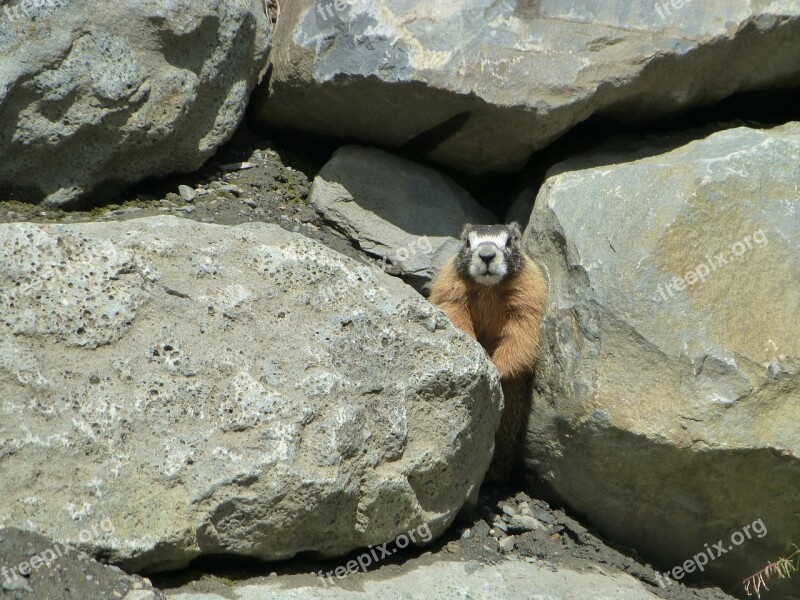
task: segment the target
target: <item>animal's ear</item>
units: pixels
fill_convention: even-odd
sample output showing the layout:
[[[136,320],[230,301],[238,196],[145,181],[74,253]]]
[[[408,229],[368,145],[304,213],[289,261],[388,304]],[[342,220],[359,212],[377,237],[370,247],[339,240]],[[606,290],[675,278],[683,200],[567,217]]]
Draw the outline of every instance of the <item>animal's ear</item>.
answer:
[[[474,226],[471,224],[465,224],[460,235],[460,238],[462,242],[466,243],[468,240],[469,233],[471,232]]]
[[[515,221],[508,224],[507,226],[509,229],[512,236],[516,239],[521,239],[521,231],[518,222]]]

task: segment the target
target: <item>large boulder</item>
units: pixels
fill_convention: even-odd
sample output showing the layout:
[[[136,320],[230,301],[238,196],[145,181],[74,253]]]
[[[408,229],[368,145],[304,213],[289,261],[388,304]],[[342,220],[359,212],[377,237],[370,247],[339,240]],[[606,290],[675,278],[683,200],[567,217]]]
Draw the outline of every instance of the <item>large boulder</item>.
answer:
[[[449,177],[433,169],[377,149],[352,146],[346,146],[337,150],[315,179],[308,200],[332,230],[377,261],[386,272],[399,276],[419,289],[424,288],[447,260],[456,254],[461,246],[459,235],[465,223],[495,223],[495,217]]]
[[[107,196],[126,184],[149,177],[197,170],[233,132],[242,118],[250,94],[264,69],[271,35],[262,0],[225,1],[221,0],[128,0],[100,3],[88,0],[21,0],[4,6],[0,21],[0,196],[60,205],[94,196]]]
[[[474,499],[490,460],[502,403],[498,376],[481,347],[450,325],[445,316],[401,281],[338,254],[320,244],[272,225],[251,224],[228,228],[165,216],[121,222],[47,226],[18,224],[0,226],[0,423],[0,525],[27,527],[137,572],[181,568],[196,556],[226,553],[279,561],[303,552],[323,557],[341,555],[359,547],[386,542],[424,524],[432,537],[440,536],[466,501]]]
[[[768,130],[735,127],[671,149],[654,142],[629,142],[627,151],[602,153],[556,165],[539,195],[525,237],[526,250],[544,266],[549,280],[548,306],[542,329],[542,352],[527,439],[527,464],[574,509],[610,537],[640,550],[673,576],[709,578],[731,586],[787,553],[800,537],[800,298],[800,124],[794,123]],[[797,585],[777,593],[784,599],[800,597]]]
[[[794,0],[735,2],[724,0],[605,0],[556,2],[472,0],[446,2],[366,0],[299,0],[283,5],[271,57],[272,75],[253,102],[254,116],[263,126],[289,128],[421,152],[433,159],[461,170],[479,173],[518,170],[535,149],[542,148],[576,124],[594,115],[607,115],[626,121],[649,119],[692,106],[710,104],[739,91],[800,84],[800,5]]]

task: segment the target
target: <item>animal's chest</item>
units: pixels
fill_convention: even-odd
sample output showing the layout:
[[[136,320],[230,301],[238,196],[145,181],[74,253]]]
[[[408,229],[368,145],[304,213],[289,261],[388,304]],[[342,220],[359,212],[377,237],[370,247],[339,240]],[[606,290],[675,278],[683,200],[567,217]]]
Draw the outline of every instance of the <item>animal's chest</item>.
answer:
[[[506,304],[504,298],[499,294],[485,292],[473,294],[469,304],[471,317],[477,340],[486,350],[489,355],[493,354],[500,341],[507,317]]]

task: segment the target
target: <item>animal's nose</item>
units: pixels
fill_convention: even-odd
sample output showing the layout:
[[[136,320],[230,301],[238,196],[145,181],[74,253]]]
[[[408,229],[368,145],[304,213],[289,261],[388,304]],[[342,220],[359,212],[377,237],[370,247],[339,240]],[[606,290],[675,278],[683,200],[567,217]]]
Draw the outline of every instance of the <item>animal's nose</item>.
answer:
[[[495,257],[496,255],[496,251],[494,247],[490,245],[486,244],[481,246],[478,250],[478,254],[481,260],[488,266]]]

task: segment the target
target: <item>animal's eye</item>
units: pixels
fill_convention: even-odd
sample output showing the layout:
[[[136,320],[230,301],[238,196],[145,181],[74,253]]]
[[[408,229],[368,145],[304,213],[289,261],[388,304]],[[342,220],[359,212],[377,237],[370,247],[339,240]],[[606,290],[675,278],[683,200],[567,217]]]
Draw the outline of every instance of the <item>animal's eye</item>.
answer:
[[[506,245],[505,243],[506,248],[508,248],[510,247],[512,243],[512,239],[510,235],[508,238],[507,236]]]

